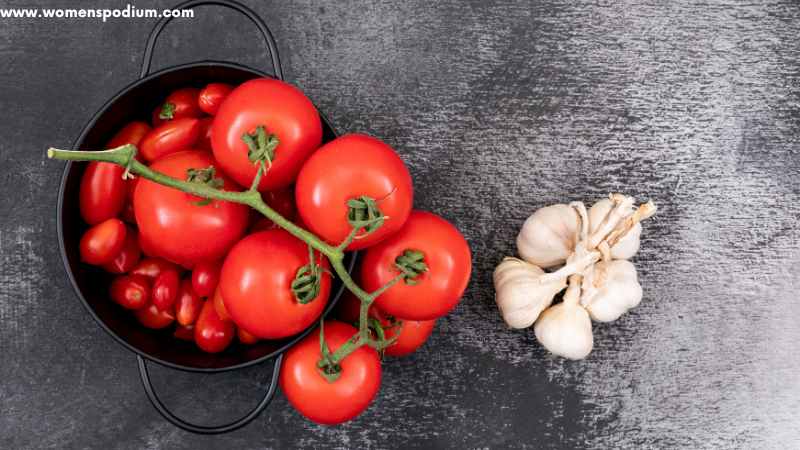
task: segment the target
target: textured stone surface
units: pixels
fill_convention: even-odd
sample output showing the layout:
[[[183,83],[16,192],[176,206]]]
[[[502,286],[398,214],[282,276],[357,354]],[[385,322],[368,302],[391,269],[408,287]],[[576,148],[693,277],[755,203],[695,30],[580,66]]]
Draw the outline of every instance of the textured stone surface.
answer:
[[[157,416],[141,391],[133,355],[107,337],[85,312],[68,285],[57,251],[55,211],[61,164],[43,161],[47,145],[69,146],[95,109],[136,77],[151,20],[0,20],[0,219],[0,448],[376,448],[705,447],[784,448],[800,446],[800,393],[798,267],[800,257],[800,5],[796,2],[501,1],[249,2],[270,24],[279,42],[287,77],[305,90],[342,131],[361,131],[383,138],[400,152],[414,175],[417,207],[434,210],[456,223],[468,237],[474,253],[473,282],[457,311],[441,320],[427,346],[414,356],[385,363],[383,388],[373,406],[355,422],[335,428],[317,427],[295,413],[280,394],[267,412],[248,427],[225,436],[201,437],[179,431]],[[644,289],[643,304],[614,324],[595,326],[595,352],[584,362],[569,362],[546,355],[529,331],[506,331],[495,309],[490,278],[495,263],[514,251],[513,238],[523,219],[538,206],[575,199],[592,200],[616,190],[655,200],[661,212],[645,225],[643,249],[635,259]],[[265,53],[247,22],[230,14],[205,9],[168,29],[155,55],[159,67],[211,57],[265,67]],[[261,367],[220,375],[194,375],[153,368],[157,387],[176,411],[203,423],[220,422],[250,407],[270,370]],[[136,8],[165,7],[172,3],[139,0]],[[5,0],[0,8],[27,3]],[[74,2],[47,2],[64,8]]]

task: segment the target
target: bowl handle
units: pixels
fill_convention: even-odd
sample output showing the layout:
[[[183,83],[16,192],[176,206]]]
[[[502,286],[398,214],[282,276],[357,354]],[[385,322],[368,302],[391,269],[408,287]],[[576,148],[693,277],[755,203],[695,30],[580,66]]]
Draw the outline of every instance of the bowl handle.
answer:
[[[140,377],[145,391],[148,398],[157,411],[168,421],[174,425],[184,430],[195,433],[202,434],[219,434],[229,432],[237,429],[247,424],[257,417],[268,405],[276,393],[283,355],[281,354],[275,358],[272,377],[269,387],[263,398],[252,410],[242,417],[225,425],[213,426],[197,425],[178,417],[167,408],[159,398],[155,391],[151,382],[146,362],[141,356],[137,355]]]
[[[266,24],[253,10],[242,4],[232,0],[191,0],[180,4],[172,8],[174,10],[187,9],[191,9],[197,6],[210,5],[225,7],[236,11],[247,17],[259,30],[267,46],[270,56],[276,78],[283,80],[284,76],[278,53],[277,46],[273,36]],[[145,50],[140,78],[143,78],[149,74],[152,60],[152,56],[155,46],[157,40],[164,28],[174,17],[163,17],[155,25],[149,36]]]

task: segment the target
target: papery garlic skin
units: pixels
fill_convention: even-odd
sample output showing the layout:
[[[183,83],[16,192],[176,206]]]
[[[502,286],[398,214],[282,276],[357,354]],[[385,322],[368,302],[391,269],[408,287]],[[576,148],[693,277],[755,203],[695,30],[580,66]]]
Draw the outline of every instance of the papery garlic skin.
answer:
[[[539,279],[545,272],[537,266],[515,258],[505,258],[496,268],[493,275],[495,291],[495,300],[503,318],[507,325],[512,328],[527,328],[534,323],[542,311],[551,305],[555,295],[566,287],[566,282],[565,278],[542,284]]]
[[[538,341],[551,353],[573,360],[583,359],[590,353],[593,347],[593,340],[591,320],[586,310],[578,304],[564,302],[550,307],[541,314],[534,326],[535,335]]]
[[[641,223],[636,223],[611,249],[610,255],[612,259],[630,259],[637,253],[640,246],[640,239],[642,228]],[[610,199],[606,198],[598,201],[588,210],[589,224],[589,233],[592,234],[598,229],[606,217],[614,207],[614,203]],[[631,205],[631,212],[636,208]]]
[[[581,303],[586,309],[593,320],[600,322],[610,322],[617,319],[629,310],[639,305],[643,295],[642,289],[639,283],[636,268],[632,263],[626,260],[612,260],[607,262],[601,261],[594,266],[591,272],[586,274],[583,284],[583,293],[581,297]]]
[[[547,268],[563,264],[574,250],[578,236],[580,222],[577,212],[567,204],[557,204],[537,209],[524,223],[517,237],[517,248],[520,255],[523,259],[542,268]]]

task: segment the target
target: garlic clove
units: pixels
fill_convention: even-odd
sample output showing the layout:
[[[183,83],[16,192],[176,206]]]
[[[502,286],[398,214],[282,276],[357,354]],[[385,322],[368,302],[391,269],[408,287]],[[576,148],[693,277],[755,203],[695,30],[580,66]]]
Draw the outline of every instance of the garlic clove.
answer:
[[[573,251],[575,247],[580,226],[580,222],[577,212],[567,204],[557,204],[538,209],[524,223],[517,237],[517,249],[523,259],[542,268],[547,268],[563,264]]]
[[[537,340],[549,351],[556,355],[575,360],[586,358],[593,348],[593,340],[591,320],[586,310],[578,304],[566,303],[559,303],[544,311],[534,325],[534,329]]]
[[[640,223],[636,223],[636,225],[627,232],[611,249],[610,255],[612,259],[630,259],[638,252],[642,227]],[[614,207],[614,203],[609,198],[605,198],[596,202],[589,210],[588,214],[590,227],[589,233],[592,234],[600,227],[603,221],[608,215]],[[636,208],[631,206],[631,214]]]
[[[639,283],[635,266],[627,260],[613,260],[606,262],[598,262],[591,272],[587,274],[583,281],[583,294],[581,298],[581,303],[586,309],[593,320],[601,322],[610,322],[616,320],[624,313],[638,305],[642,299],[642,289]]]
[[[526,328],[532,325],[544,309],[551,305],[555,295],[566,287],[566,278],[559,279],[546,283],[541,283],[539,278],[546,273],[539,267],[516,258],[505,258],[497,267],[494,272],[495,300],[503,318],[507,325],[512,328]]]

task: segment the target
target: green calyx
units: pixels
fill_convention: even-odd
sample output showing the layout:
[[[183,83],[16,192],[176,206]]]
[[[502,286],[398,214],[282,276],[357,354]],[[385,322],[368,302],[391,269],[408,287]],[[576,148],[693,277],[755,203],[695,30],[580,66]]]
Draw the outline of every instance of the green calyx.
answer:
[[[341,366],[333,360],[334,355],[330,350],[324,337],[324,319],[320,321],[320,344],[321,358],[317,365],[318,370],[321,376],[331,383],[335,382],[341,375]],[[344,345],[349,345],[352,339]]]
[[[251,162],[256,163],[265,163],[270,166],[275,157],[275,150],[279,143],[279,140],[275,134],[270,133],[268,134],[264,126],[258,126],[253,133],[246,133],[241,136],[248,148],[248,157]]]
[[[324,271],[320,265],[316,263],[313,248],[309,245],[309,264],[303,266],[299,268],[294,279],[291,284],[292,291],[299,304],[307,304],[317,298],[321,289],[322,276]]]
[[[170,120],[174,118],[174,114],[176,109],[176,105],[167,101],[162,107],[159,113],[159,118],[163,120]]]
[[[224,181],[220,178],[216,177],[216,170],[213,165],[206,168],[200,169],[195,169],[193,168],[187,169],[187,174],[186,181],[189,182],[208,186],[214,189],[219,189],[223,187]],[[205,206],[211,203],[213,201],[209,198],[196,202],[196,206]]]
[[[382,226],[386,218],[382,213],[378,207],[376,200],[367,196],[361,196],[347,201],[348,211],[348,223],[356,230],[364,229],[367,234],[371,233]]]
[[[407,249],[395,259],[395,267],[399,269],[403,275],[403,278],[406,284],[410,285],[414,285],[418,283],[418,278],[424,273],[428,271],[428,267],[424,259],[424,255],[421,251],[409,249]]]

